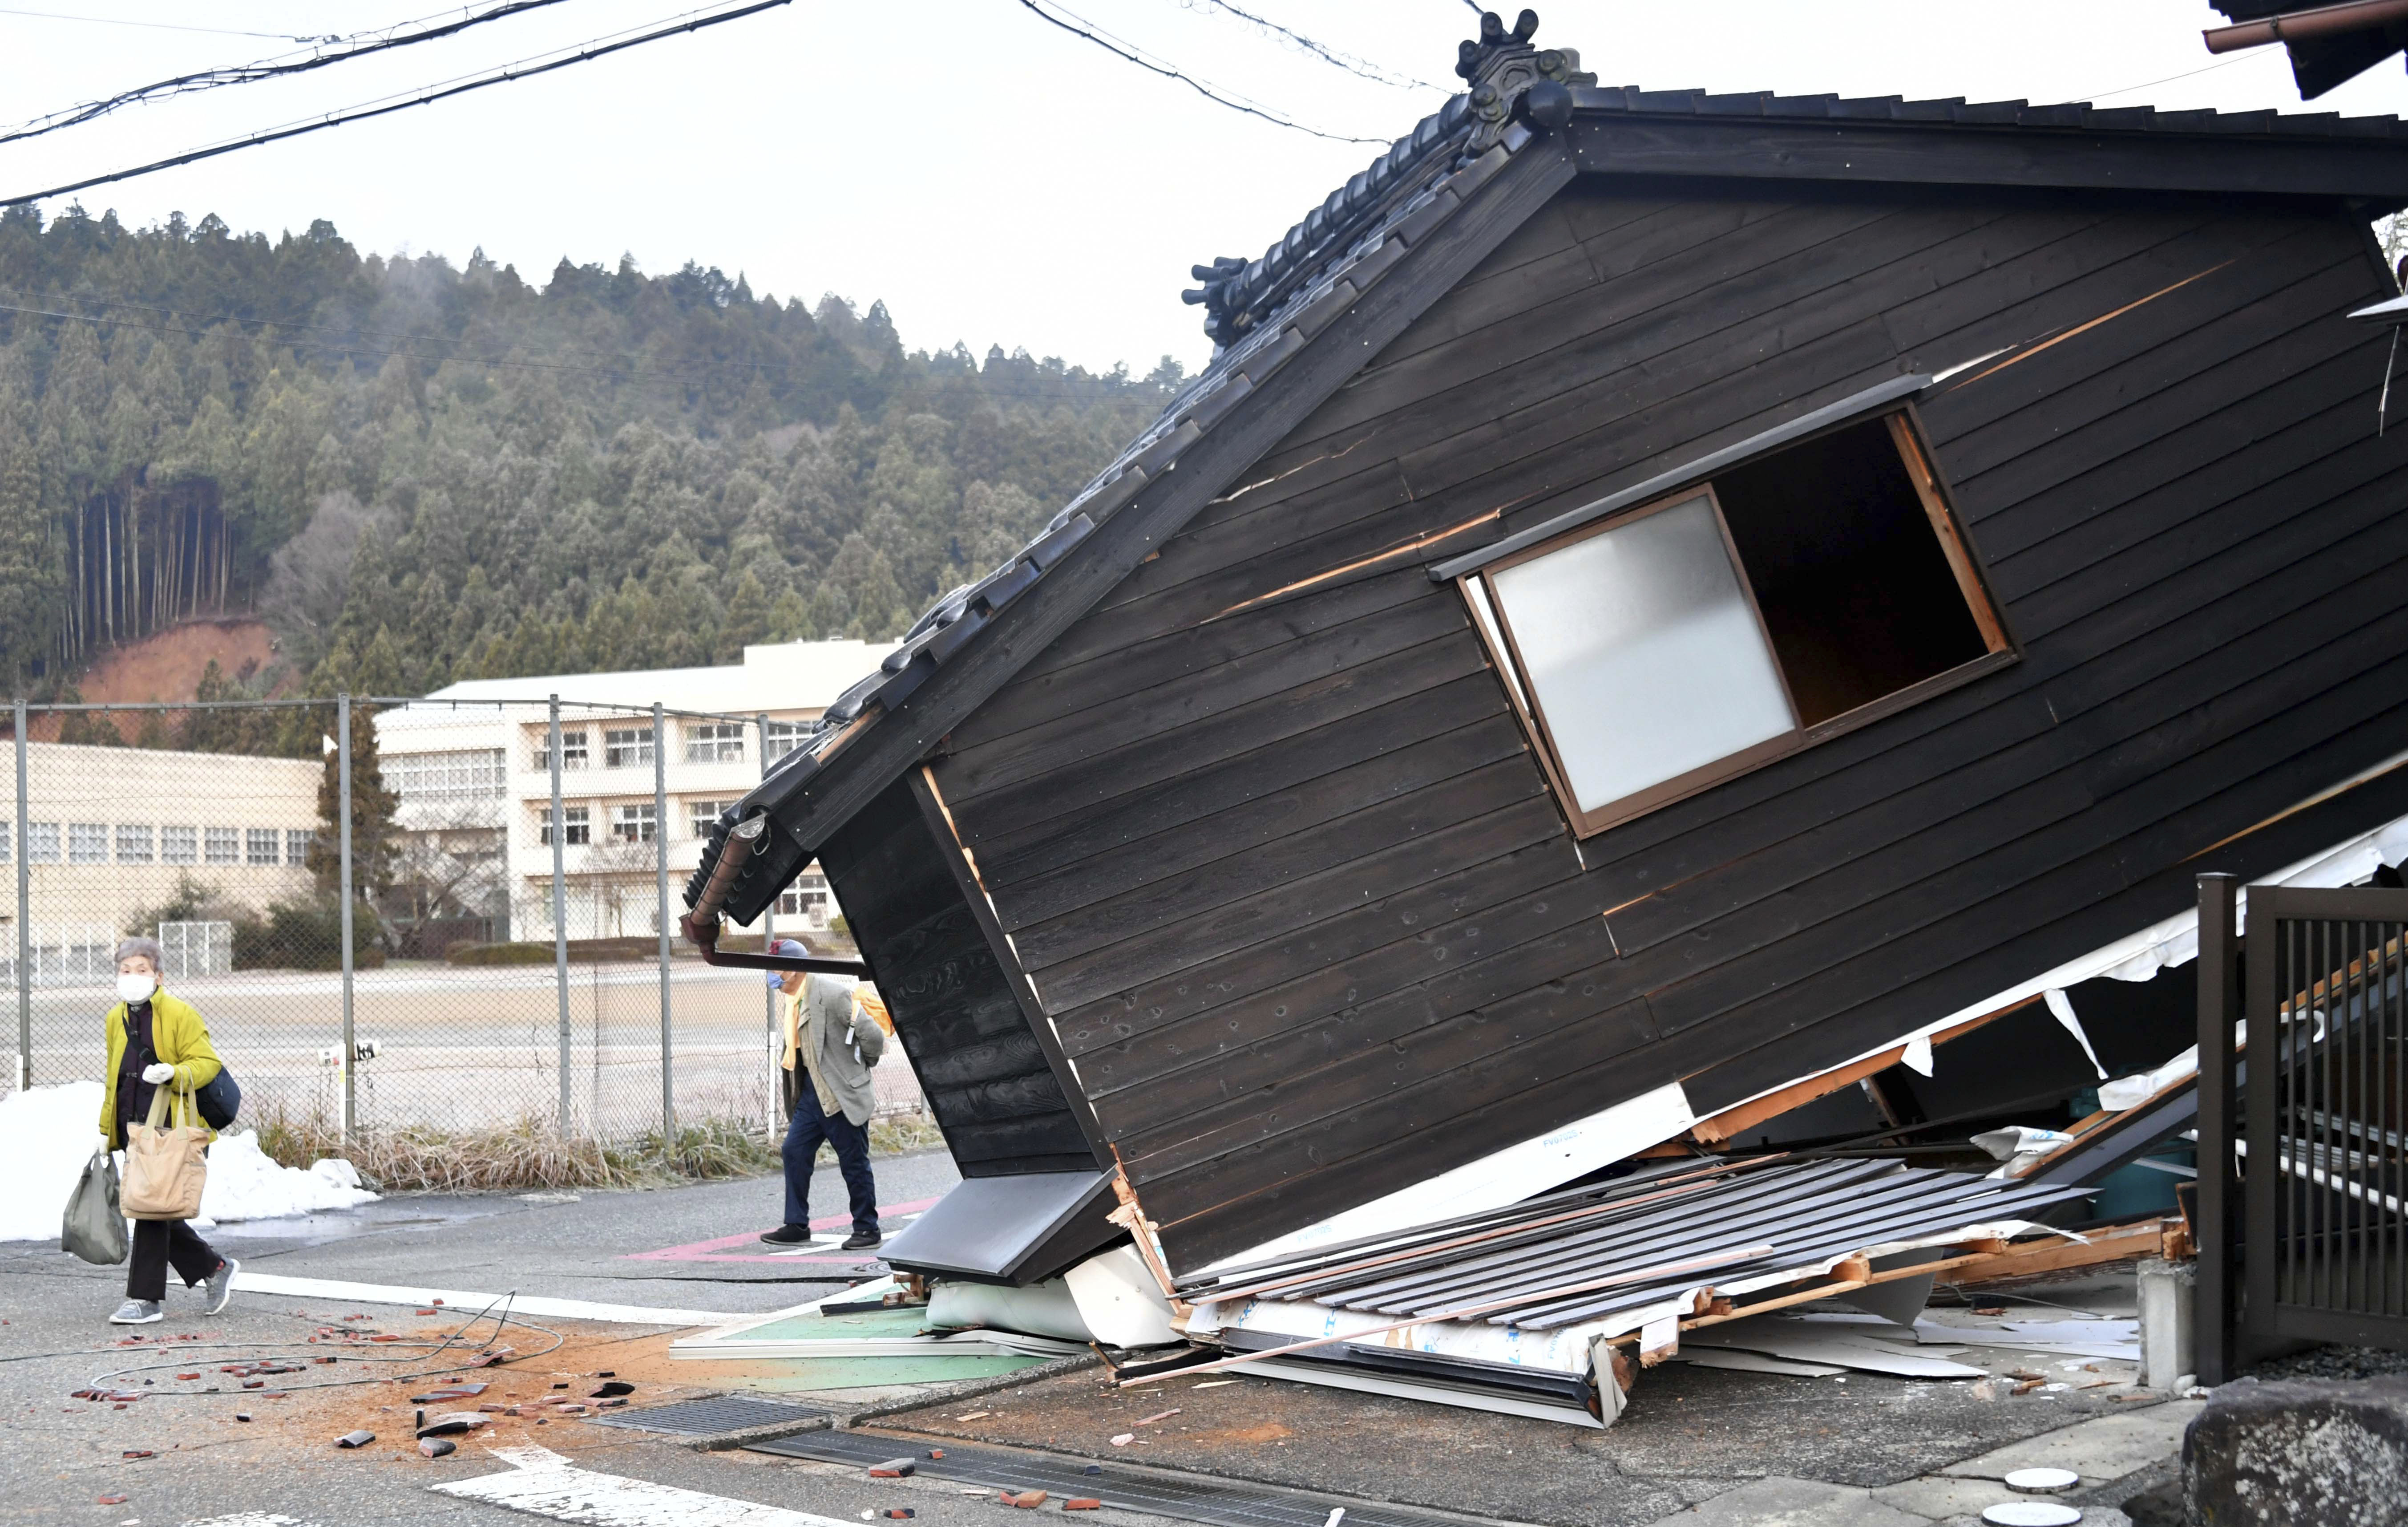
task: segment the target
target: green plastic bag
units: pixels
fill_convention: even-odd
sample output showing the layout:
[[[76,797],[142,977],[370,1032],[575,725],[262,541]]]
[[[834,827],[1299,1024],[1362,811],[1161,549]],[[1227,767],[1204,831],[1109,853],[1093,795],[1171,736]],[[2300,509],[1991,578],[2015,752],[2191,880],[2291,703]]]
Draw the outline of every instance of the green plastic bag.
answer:
[[[62,1248],[87,1261],[101,1265],[122,1264],[129,1255],[128,1229],[121,1209],[119,1175],[111,1153],[105,1148],[96,1152],[72,1192],[62,1220]]]

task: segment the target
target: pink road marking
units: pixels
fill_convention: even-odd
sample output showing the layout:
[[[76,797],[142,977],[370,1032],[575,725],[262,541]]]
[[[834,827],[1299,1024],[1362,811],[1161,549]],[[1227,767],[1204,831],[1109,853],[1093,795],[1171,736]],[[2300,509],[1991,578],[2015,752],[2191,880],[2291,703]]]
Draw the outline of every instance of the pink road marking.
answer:
[[[741,1246],[759,1246],[759,1231],[639,1253],[623,1254],[623,1260],[651,1260],[682,1261],[772,1261],[788,1264],[856,1265],[861,1257],[808,1257],[760,1251],[740,1255],[729,1254],[731,1248]],[[933,1206],[939,1200],[931,1198],[880,1206],[881,1217],[920,1213]],[[811,1219],[809,1229],[820,1231],[847,1227],[852,1223],[849,1213]]]

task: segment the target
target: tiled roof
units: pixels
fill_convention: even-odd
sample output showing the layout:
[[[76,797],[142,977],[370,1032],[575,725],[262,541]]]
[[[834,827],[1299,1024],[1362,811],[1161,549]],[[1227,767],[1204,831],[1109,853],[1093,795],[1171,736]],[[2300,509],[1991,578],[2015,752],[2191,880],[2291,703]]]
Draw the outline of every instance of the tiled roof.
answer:
[[[1576,111],[1702,117],[1753,117],[1787,120],[1945,123],[1963,126],[2180,134],[2244,135],[2270,137],[2340,137],[2395,139],[2408,137],[2408,123],[2394,116],[2343,117],[2337,113],[2225,112],[2209,109],[2161,111],[2150,107],[2101,108],[2086,103],[2035,105],[2024,100],[1970,103],[1962,98],[1911,100],[1900,97],[1784,96],[1770,92],[1717,94],[1696,90],[1651,91],[1637,86],[1573,88]]]

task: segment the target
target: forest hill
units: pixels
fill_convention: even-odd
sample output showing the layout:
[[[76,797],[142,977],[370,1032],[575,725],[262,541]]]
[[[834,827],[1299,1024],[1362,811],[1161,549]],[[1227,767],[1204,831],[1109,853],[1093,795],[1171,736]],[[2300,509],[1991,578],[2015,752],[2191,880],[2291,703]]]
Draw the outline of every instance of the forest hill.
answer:
[[[280,633],[286,670],[250,680],[414,692],[468,677],[729,662],[747,641],[898,634],[934,596],[1007,558],[1165,399],[1182,373],[1168,358],[1143,379],[993,352],[906,353],[883,306],[754,296],[744,280],[690,264],[668,277],[563,261],[540,289],[478,252],[458,269],[439,256],[364,256],[322,220],[299,236],[236,235],[215,217],[136,230],[75,209],[49,223],[19,207],[0,213],[0,302],[46,311],[0,313],[0,583],[21,594],[0,612],[0,666],[31,693],[53,694],[96,649],[192,617],[258,611]]]

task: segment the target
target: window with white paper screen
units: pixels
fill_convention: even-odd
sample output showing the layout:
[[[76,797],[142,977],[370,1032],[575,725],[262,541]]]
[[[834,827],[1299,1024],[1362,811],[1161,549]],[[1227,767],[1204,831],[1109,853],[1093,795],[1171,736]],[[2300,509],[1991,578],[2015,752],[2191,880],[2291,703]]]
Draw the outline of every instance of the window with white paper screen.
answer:
[[[1700,494],[1610,529],[1490,572],[1496,598],[1574,798],[1583,812],[1597,810],[1793,731],[1798,726],[1759,621],[1737,573],[1710,498]]]

